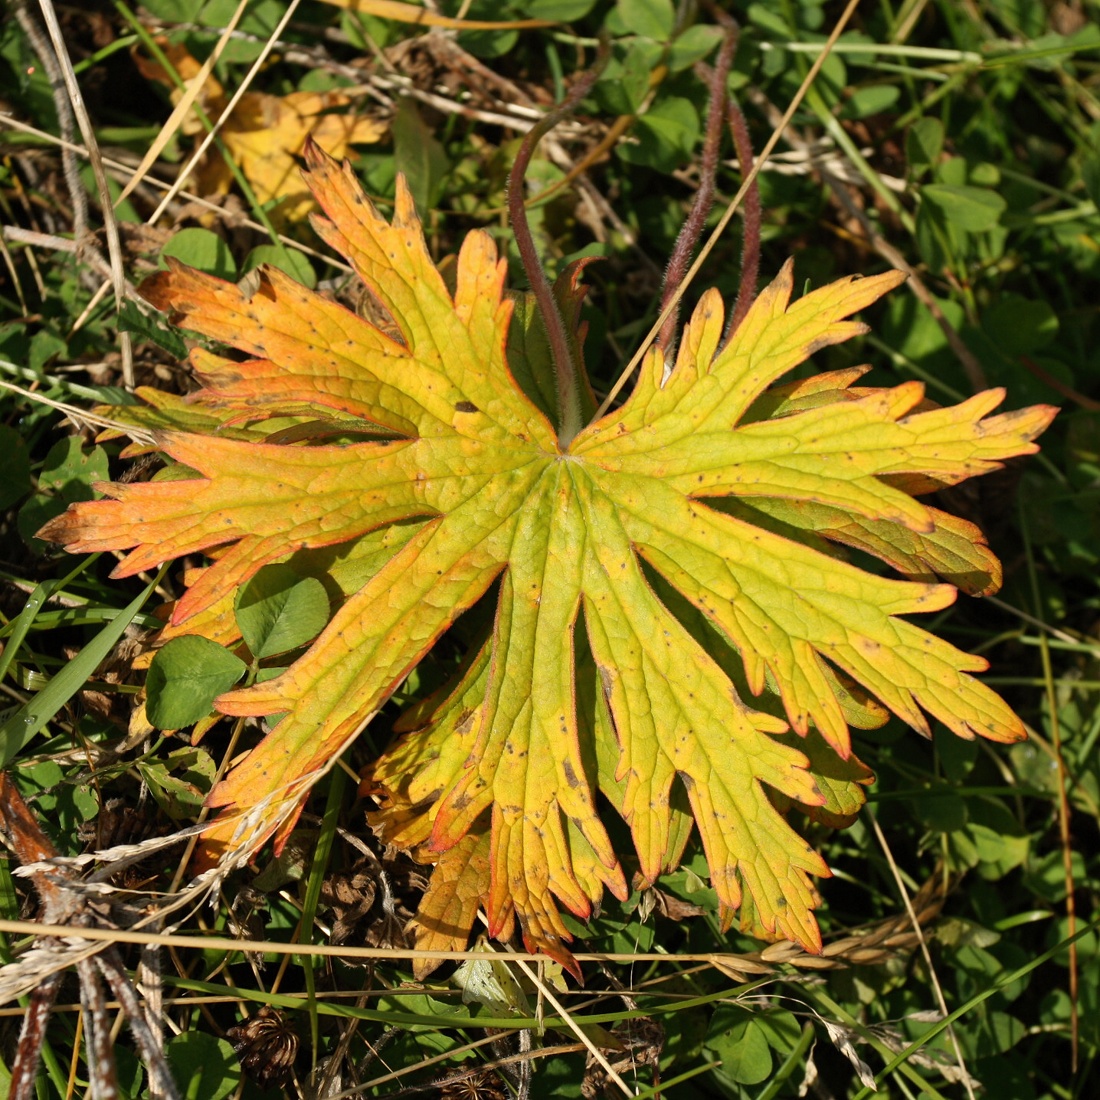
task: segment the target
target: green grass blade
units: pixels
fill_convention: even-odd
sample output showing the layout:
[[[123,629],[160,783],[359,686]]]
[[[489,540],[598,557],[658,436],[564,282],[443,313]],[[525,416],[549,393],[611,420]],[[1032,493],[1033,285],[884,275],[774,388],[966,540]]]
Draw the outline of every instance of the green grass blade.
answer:
[[[166,571],[166,564],[136,598],[116,615],[112,622],[102,629],[71,663],[67,664],[45,687],[22,706],[0,726],[0,767],[5,767],[20,751],[27,742],[39,732],[82,687],[120,639],[135,616],[142,608]]]

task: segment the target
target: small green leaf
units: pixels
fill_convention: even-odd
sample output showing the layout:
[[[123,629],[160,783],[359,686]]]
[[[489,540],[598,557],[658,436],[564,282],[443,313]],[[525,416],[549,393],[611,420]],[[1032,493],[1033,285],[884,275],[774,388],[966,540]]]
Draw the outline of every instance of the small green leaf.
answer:
[[[26,445],[20,433],[9,426],[0,426],[0,509],[5,509],[17,501],[31,489],[30,460]]]
[[[764,1034],[753,1019],[737,1019],[733,1013],[719,1008],[712,1020],[706,1046],[721,1059],[721,1068],[715,1071],[719,1076],[738,1084],[747,1085],[757,1084],[765,1080],[772,1071],[772,1055]],[[743,1011],[738,1010],[736,1016],[743,1017]]]
[[[56,356],[63,356],[67,354],[67,344],[62,338],[47,329],[42,329],[31,338],[28,359],[28,366],[35,372],[41,372],[48,362]]]
[[[614,58],[610,61],[594,90],[595,97],[603,110],[618,114],[633,114],[639,109],[649,91],[649,77],[655,61],[654,54],[660,50],[650,42],[634,41],[622,59]]]
[[[229,280],[237,274],[237,268],[227,244],[221,237],[209,230],[197,227],[190,227],[179,231],[163,247],[161,256],[177,258],[182,262],[201,271]]]
[[[60,514],[73,502],[93,500],[97,495],[93,488],[95,482],[108,480],[109,474],[108,456],[102,448],[96,447],[85,453],[78,436],[69,436],[55,444],[48,453],[38,479],[38,492],[23,504],[17,518],[17,526],[21,535],[36,552],[41,552],[46,546],[34,535],[47,521]]]
[[[244,261],[242,267],[242,274],[251,271],[263,263],[277,268],[311,289],[315,288],[317,283],[317,275],[312,265],[304,254],[294,249],[267,244],[254,247]]]
[[[391,123],[394,146],[394,160],[397,171],[404,173],[420,214],[424,216],[437,205],[442,193],[442,186],[450,167],[445,151],[421,116],[413,99],[407,97],[400,100]]]
[[[967,164],[967,182],[975,186],[989,188],[997,188],[1001,182],[1001,173],[997,165],[987,161]]]
[[[983,329],[1001,351],[1013,358],[1023,354],[1030,354],[1044,347],[1057,337],[1059,330],[1059,319],[1051,305],[1043,300],[1030,300],[1016,294],[1007,294],[1000,297],[983,312],[981,324]]]
[[[659,41],[667,41],[671,35],[675,24],[675,11],[671,0],[619,0],[617,7],[619,17],[629,32]]]
[[[240,1085],[240,1064],[234,1049],[226,1040],[199,1031],[189,1031],[173,1036],[166,1045],[166,1056],[180,1090],[180,1094],[188,1100],[219,1100],[230,1095]]]
[[[979,1058],[989,1058],[1006,1053],[1018,1044],[1027,1032],[1025,1025],[1018,1019],[1005,1012],[992,1010],[980,1023],[977,1033],[976,1053]]]
[[[920,191],[925,200],[937,208],[946,220],[957,228],[970,232],[982,232],[993,228],[1006,208],[1006,202],[999,194],[984,188],[966,185],[927,184]]]
[[[994,829],[978,823],[969,823],[967,827],[981,865],[979,870],[983,878],[994,881],[1006,875],[1013,869],[1023,864],[1027,858],[1031,847],[1030,838],[1026,835],[1014,835],[1001,833]]]
[[[900,96],[900,90],[896,85],[878,84],[854,90],[851,96],[845,103],[841,113],[842,117],[852,119],[863,119],[886,111],[894,105]]]
[[[531,0],[526,9],[527,18],[550,20],[565,23],[570,23],[586,16],[594,6],[596,0]]]
[[[485,31],[460,32],[458,39],[459,45],[473,55],[484,60],[490,60],[507,54],[514,48],[518,40],[518,33],[514,31],[494,30],[496,31]]]
[[[694,105],[684,97],[665,97],[638,120],[633,132],[637,139],[635,144],[621,143],[616,149],[621,158],[629,163],[646,166],[662,172],[670,172],[690,159],[700,131],[699,115]]]
[[[967,184],[972,182],[969,177],[970,171],[970,166],[965,158],[961,156],[947,156],[936,165],[935,177],[937,183],[953,187]]]
[[[264,568],[238,592],[235,608],[237,622],[243,637],[254,657],[263,658],[292,650],[313,639],[326,625],[329,615],[329,600],[321,581],[311,577],[303,578],[287,565],[278,564]]]
[[[83,451],[79,436],[70,436],[51,447],[39,478],[39,489],[59,492],[71,501],[92,499],[94,494],[91,487],[94,482],[106,480],[109,475],[107,454],[101,447],[95,447],[87,452]]]
[[[676,38],[669,48],[668,57],[668,66],[671,72],[679,72],[689,67],[712,51],[722,39],[723,33],[719,27],[697,24],[688,28]]]
[[[947,240],[947,230],[943,224],[938,208],[930,204],[923,204],[917,209],[915,228],[915,240],[922,260],[933,271],[940,271],[948,263]]]
[[[760,29],[768,35],[773,35],[782,40],[789,39],[794,30],[780,11],[772,10],[779,5],[769,5],[758,3],[749,4],[747,15],[749,22]]]
[[[148,672],[146,684],[147,696],[146,710],[149,721],[158,729],[179,729],[190,725],[211,713],[214,699],[238,682],[246,670],[244,662],[218,644],[200,636],[184,636],[170,641],[156,653]]]
[[[943,150],[945,133],[942,121],[933,117],[923,117],[914,123],[908,133],[906,140],[906,153],[910,168],[914,173],[919,175],[936,164]]]

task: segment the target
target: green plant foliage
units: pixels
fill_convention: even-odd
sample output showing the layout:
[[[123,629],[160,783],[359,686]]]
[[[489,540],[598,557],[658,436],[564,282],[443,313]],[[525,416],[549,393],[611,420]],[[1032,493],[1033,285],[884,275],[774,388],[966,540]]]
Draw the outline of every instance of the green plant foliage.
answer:
[[[166,1044],[166,1053],[174,1075],[185,1095],[205,1098],[209,1100],[220,1100],[231,1095],[241,1085],[241,1073],[239,1063],[232,1046],[225,1040],[196,1031],[188,1031],[175,1036]]]
[[[162,729],[178,729],[191,725],[212,712],[214,699],[239,681],[248,667],[235,655],[208,639],[196,636],[188,636],[171,640],[157,652],[150,667],[146,683],[148,716],[153,725]]]
[[[320,581],[312,577],[300,577],[291,567],[274,565],[261,570],[247,585],[242,587],[235,600],[235,617],[243,638],[253,656],[260,659],[288,652],[309,642],[321,631],[328,620],[330,612],[328,596]]]
[[[217,767],[212,757],[203,749],[183,748],[166,753],[161,760],[138,762],[138,769],[152,796],[171,819],[178,821],[188,821],[200,810],[206,796],[212,787]]]
[[[160,323],[153,317],[143,312],[132,302],[126,302],[120,312],[119,324],[122,331],[132,333],[141,338],[150,340],[173,355],[186,355],[186,345],[179,333]]]
[[[617,0],[616,13],[623,27],[630,32],[658,41],[666,41],[672,34],[675,23],[675,9],[671,0]]]
[[[700,131],[700,120],[695,106],[690,100],[680,97],[666,97],[640,117],[635,128],[636,144],[622,144],[616,152],[627,162],[669,173],[682,160],[687,152],[695,147]]]
[[[773,1054],[765,1033],[760,1024],[744,1011],[727,1009],[723,1006],[712,1016],[705,1047],[721,1062],[714,1075],[734,1087],[741,1085],[756,1085],[768,1079],[773,1070]]]
[[[78,437],[70,436],[58,442],[50,449],[38,473],[36,492],[21,507],[18,514],[19,531],[33,549],[43,549],[43,544],[33,536],[47,519],[60,514],[74,501],[94,499],[94,483],[108,479],[108,456],[101,447],[84,450]],[[13,448],[17,462],[20,447]]]
[[[404,97],[399,102],[391,123],[394,144],[393,157],[394,168],[405,175],[419,211],[428,212],[436,206],[443,192],[449,165],[443,146],[437,141],[431,129],[424,121],[413,99]]]
[[[1006,207],[1004,199],[993,191],[985,188],[966,185],[928,184],[921,189],[921,196],[936,209],[943,220],[957,229],[975,233],[990,230],[997,224]]]
[[[232,254],[223,238],[208,230],[193,226],[176,233],[160,252],[163,257],[172,257],[199,269],[224,278],[235,277],[237,269]]]
[[[938,163],[944,147],[945,133],[943,123],[937,118],[929,116],[918,119],[909,129],[906,136],[906,156],[910,172],[917,177],[931,169]]]
[[[317,283],[316,271],[309,261],[301,252],[288,250],[274,245],[258,245],[249,252],[242,265],[240,272],[244,275],[262,265],[270,265],[282,270],[299,282],[312,289]]]
[[[24,440],[15,429],[0,425],[0,507],[5,509],[17,502],[31,489],[31,468],[30,457]]]

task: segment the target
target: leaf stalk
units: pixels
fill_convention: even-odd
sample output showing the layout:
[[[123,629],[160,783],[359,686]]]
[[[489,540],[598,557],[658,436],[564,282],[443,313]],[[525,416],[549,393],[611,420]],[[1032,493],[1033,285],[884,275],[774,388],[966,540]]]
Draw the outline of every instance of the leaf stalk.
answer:
[[[758,179],[754,178],[745,196],[743,212],[743,234],[738,295],[724,335],[723,346],[734,333],[745,316],[756,297],[761,250],[762,209]],[[725,108],[743,179],[753,177],[754,157],[746,120],[736,100],[731,95]]]
[[[679,300],[723,233],[779,141],[829,54],[853,15],[860,0],[848,0],[828,39],[778,123],[769,139],[701,250],[675,291],[674,302]],[[663,310],[638,349],[624,368],[592,418],[593,423],[601,419],[610,408],[645,356],[664,323],[665,319]]]
[[[713,202],[722,133],[722,124],[726,114],[728,95],[726,88],[728,77],[739,39],[739,29],[731,19],[713,69],[709,76],[710,88],[699,186],[690,210],[678,236],[666,270],[659,312],[665,319],[656,342],[664,355],[667,369],[676,329],[680,304],[678,299],[674,301],[675,292],[683,278],[699,240]]]
[[[533,240],[524,201],[523,184],[528,166],[539,141],[563,120],[572,114],[599,77],[611,54],[608,40],[602,40],[595,64],[576,81],[559,107],[549,113],[528,132],[520,146],[509,176],[507,204],[511,226],[523,266],[546,328],[554,367],[559,411],[558,438],[559,448],[564,451],[583,426],[578,371],[562,315]]]

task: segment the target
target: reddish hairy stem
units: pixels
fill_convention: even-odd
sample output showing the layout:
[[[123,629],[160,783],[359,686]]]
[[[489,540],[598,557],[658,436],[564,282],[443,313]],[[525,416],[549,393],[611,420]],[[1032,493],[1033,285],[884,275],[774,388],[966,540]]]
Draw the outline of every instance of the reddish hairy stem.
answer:
[[[723,344],[732,336],[748,311],[756,297],[761,247],[761,226],[762,216],[759,183],[755,180],[746,194],[743,209],[743,237],[740,280],[738,295],[723,338]],[[729,96],[726,111],[743,178],[753,170],[754,156],[745,118],[735,100]]]
[[[578,374],[562,316],[533,240],[523,196],[523,183],[528,166],[539,140],[573,112],[598,78],[610,55],[609,43],[602,40],[595,64],[577,80],[560,106],[548,114],[526,134],[510,172],[508,188],[508,210],[513,233],[523,266],[546,328],[555,372],[559,411],[558,439],[560,448],[566,448],[582,427]]]
[[[684,277],[699,240],[713,201],[723,123],[727,101],[726,83],[738,43],[739,29],[734,23],[728,27],[712,73],[699,186],[694,201],[678,237],[667,267],[659,313],[663,313]],[[664,321],[656,342],[667,360],[674,337],[679,311],[678,303]]]

